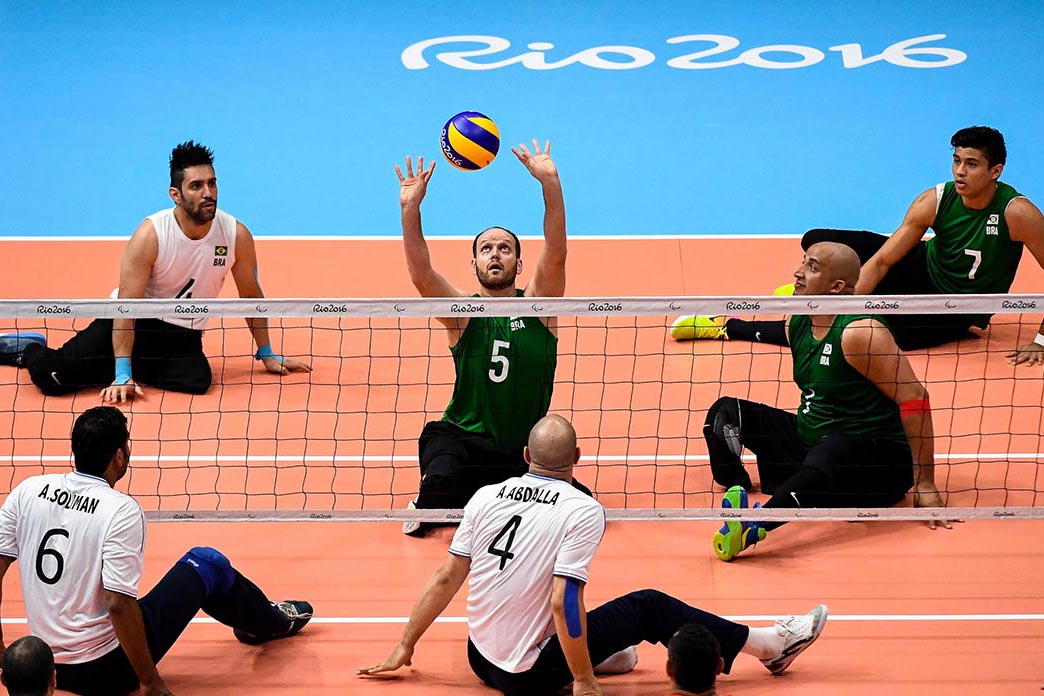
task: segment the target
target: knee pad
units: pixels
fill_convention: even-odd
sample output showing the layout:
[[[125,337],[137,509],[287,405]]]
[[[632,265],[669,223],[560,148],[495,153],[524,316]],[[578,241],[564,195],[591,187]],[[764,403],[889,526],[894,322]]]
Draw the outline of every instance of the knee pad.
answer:
[[[704,429],[710,428],[712,433],[719,439],[723,440],[727,445],[730,451],[738,457],[742,455],[743,447],[740,437],[741,437],[742,418],[738,399],[730,397],[721,397],[709,409],[705,423]]]
[[[178,562],[191,567],[200,577],[204,585],[207,598],[224,595],[231,589],[235,579],[235,572],[227,558],[217,550],[209,547],[193,547]]]

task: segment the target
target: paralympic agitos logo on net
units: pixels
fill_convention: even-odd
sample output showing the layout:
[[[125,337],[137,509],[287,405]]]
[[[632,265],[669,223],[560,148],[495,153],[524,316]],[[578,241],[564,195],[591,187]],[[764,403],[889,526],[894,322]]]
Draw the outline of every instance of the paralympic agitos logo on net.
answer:
[[[552,42],[532,41],[526,44],[527,51],[509,51],[513,44],[506,38],[490,35],[455,35],[421,40],[406,47],[401,53],[401,62],[408,70],[422,70],[430,67],[426,54],[429,49],[443,48],[434,52],[434,60],[456,69],[472,71],[494,70],[517,65],[529,70],[542,71],[561,69],[576,64],[595,69],[617,71],[644,68],[658,61],[660,57],[648,48],[630,45],[605,45],[586,48],[563,57]],[[669,57],[665,62],[668,67],[681,70],[701,70],[727,68],[740,65],[771,70],[806,68],[828,60],[827,52],[816,47],[794,44],[769,44],[740,50],[741,39],[723,34],[686,34],[665,39],[668,45],[694,44],[698,50]],[[826,47],[827,51],[838,53],[843,69],[856,69],[882,61],[896,67],[917,69],[953,67],[967,60],[967,54],[959,49],[927,45],[945,39],[946,34],[929,34],[898,41],[884,48],[880,53],[867,55],[860,43],[847,43]],[[473,44],[448,50],[444,47],[452,44]],[[498,54],[502,56],[498,60],[482,58]],[[830,62],[838,61],[833,55]]]

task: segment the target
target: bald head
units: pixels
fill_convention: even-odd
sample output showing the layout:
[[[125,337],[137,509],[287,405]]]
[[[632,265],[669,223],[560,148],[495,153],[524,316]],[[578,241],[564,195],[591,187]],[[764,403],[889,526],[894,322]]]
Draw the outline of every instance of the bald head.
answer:
[[[829,283],[839,280],[844,281],[845,287],[840,294],[853,294],[859,278],[861,264],[858,255],[851,247],[835,242],[821,242],[810,246],[806,253],[807,258],[817,260],[821,271]]]
[[[561,477],[565,474],[571,475],[572,466],[580,459],[575,430],[569,421],[559,415],[548,415],[536,423],[531,430],[525,455],[532,472],[544,472]]]

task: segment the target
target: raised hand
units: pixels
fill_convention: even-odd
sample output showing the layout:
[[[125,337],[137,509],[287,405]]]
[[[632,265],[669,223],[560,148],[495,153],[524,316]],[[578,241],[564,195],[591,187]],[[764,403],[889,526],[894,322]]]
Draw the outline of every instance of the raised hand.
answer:
[[[400,182],[400,205],[404,207],[412,205],[419,206],[426,193],[427,186],[436,165],[433,161],[429,168],[425,171],[423,157],[418,157],[416,176],[414,172],[412,159],[408,156],[405,161],[406,171],[405,177],[399,166],[395,165],[395,171]]]
[[[542,183],[559,178],[557,169],[550,155],[550,140],[546,141],[542,151],[538,142],[534,137],[532,154],[523,143],[511,150],[528,170],[532,176]]]

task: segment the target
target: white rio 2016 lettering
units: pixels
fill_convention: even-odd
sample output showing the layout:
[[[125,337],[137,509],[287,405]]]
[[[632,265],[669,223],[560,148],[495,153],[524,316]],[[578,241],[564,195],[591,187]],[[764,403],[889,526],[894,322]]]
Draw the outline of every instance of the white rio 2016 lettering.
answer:
[[[510,343],[505,341],[497,340],[493,340],[491,361],[494,366],[489,369],[488,374],[491,381],[495,383],[500,383],[506,380],[509,369],[509,361],[507,356],[500,354],[501,349],[506,350],[510,348]]]
[[[968,274],[968,279],[975,279],[975,275],[979,266],[980,266],[982,259],[982,252],[979,250],[969,249],[965,249],[963,254],[972,256],[974,260],[971,268]]]
[[[492,70],[518,64],[529,70],[555,70],[577,63],[600,70],[629,70],[646,67],[656,61],[656,55],[647,49],[628,45],[607,45],[588,48],[558,60],[548,61],[544,53],[554,48],[554,44],[540,41],[527,44],[528,52],[491,62],[472,62],[472,58],[502,53],[511,47],[511,41],[501,37],[488,35],[458,35],[422,40],[407,47],[401,54],[401,61],[408,70],[419,70],[431,67],[424,54],[427,49],[446,44],[470,43],[483,44],[481,48],[440,52],[435,54],[435,60],[457,69],[475,71]],[[750,48],[731,59],[716,61],[701,60],[739,48],[740,40],[731,36],[716,34],[692,34],[668,38],[666,44],[702,42],[712,44],[709,48],[673,58],[667,61],[668,67],[686,70],[714,69],[743,65],[765,69],[790,69],[808,67],[824,61],[826,55],[821,49],[801,45],[779,44]],[[957,65],[967,60],[967,54],[957,49],[919,45],[947,38],[945,34],[930,34],[900,41],[885,48],[880,54],[864,57],[862,46],[857,43],[839,44],[828,49],[840,53],[844,68],[853,69],[881,61],[904,68],[939,68]],[[791,54],[789,59],[781,59],[783,54]],[[932,56],[923,60],[917,56]]]

